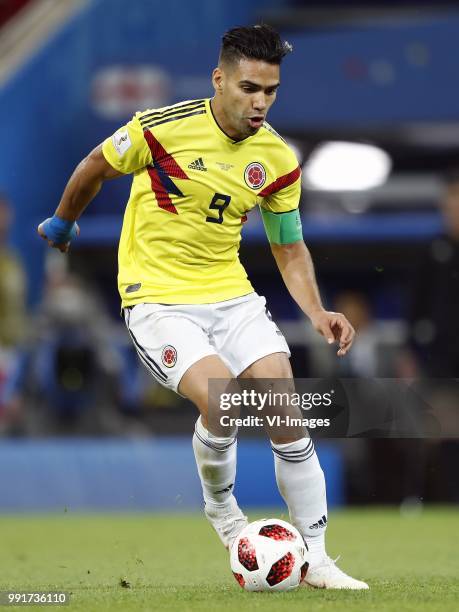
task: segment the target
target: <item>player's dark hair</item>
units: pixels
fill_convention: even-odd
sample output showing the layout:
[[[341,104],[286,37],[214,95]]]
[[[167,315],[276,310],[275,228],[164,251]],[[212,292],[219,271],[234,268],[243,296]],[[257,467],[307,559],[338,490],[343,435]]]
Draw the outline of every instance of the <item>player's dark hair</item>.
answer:
[[[220,54],[220,62],[234,63],[243,58],[259,60],[272,64],[280,64],[285,55],[291,52],[293,48],[291,44],[282,40],[278,32],[273,28],[265,23],[260,25],[236,27],[227,31],[222,38],[222,44]]]

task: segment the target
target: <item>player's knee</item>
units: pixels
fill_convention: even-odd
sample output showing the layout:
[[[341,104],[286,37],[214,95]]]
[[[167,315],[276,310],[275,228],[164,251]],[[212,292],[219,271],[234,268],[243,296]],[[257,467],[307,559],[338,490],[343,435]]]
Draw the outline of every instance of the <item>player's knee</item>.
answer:
[[[225,450],[233,444],[237,436],[238,431],[237,427],[227,428],[221,428],[210,420],[206,419],[201,415],[196,422],[195,433],[206,439],[211,446],[218,450]]]
[[[279,352],[277,353],[273,353],[262,358],[250,365],[246,370],[241,373],[240,377],[250,379],[266,379],[291,380],[293,377],[289,359],[286,353]]]
[[[272,444],[287,444],[291,443],[296,442],[304,438],[306,435],[298,433],[296,434],[291,434],[285,433],[283,434],[270,434],[269,438]]]

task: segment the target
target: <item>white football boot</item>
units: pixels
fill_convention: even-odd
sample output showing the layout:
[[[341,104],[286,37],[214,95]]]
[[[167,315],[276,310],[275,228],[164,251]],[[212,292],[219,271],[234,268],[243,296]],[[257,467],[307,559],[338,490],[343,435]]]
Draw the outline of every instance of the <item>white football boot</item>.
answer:
[[[204,510],[205,514],[214,528],[227,550],[231,550],[232,545],[239,534],[248,524],[248,519],[242,512],[237,503],[235,498],[232,494],[227,503],[223,506],[214,506],[206,503]]]
[[[352,578],[337,567],[335,562],[340,558],[333,560],[326,555],[323,559],[309,567],[303,584],[318,588],[331,589],[369,590],[368,584],[362,581]]]

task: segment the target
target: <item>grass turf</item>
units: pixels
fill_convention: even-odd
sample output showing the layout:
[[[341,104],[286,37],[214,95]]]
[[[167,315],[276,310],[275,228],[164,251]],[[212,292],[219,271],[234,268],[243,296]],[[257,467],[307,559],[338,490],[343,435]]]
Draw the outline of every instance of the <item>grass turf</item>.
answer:
[[[372,590],[365,592],[328,591],[301,588],[291,593],[245,593],[230,574],[227,554],[202,515],[74,515],[70,512],[60,515],[0,517],[0,591],[63,590],[71,592],[71,604],[65,609],[89,612],[104,610],[142,611],[159,610],[201,611],[205,610],[322,611],[363,611],[376,610],[457,611],[459,598],[457,535],[459,531],[459,519],[457,509],[427,509],[418,516],[402,517],[397,510],[348,510],[331,514],[328,533],[328,549],[331,556],[342,555],[340,566],[346,571],[369,582]],[[121,579],[130,584],[123,587]],[[50,605],[39,609],[53,609]]]

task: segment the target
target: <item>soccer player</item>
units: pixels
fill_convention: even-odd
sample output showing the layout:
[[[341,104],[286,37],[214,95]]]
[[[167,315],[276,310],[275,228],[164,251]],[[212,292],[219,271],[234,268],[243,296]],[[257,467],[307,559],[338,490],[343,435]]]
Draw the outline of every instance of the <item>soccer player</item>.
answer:
[[[292,297],[328,343],[338,342],[338,356],[344,356],[353,343],[354,329],[342,314],[326,311],[321,303],[310,255],[303,241],[299,211],[300,169],[292,150],[265,120],[280,85],[280,63],[293,48],[267,25],[234,28],[224,35],[218,63],[211,76],[216,95],[211,99],[200,99],[140,112],[94,150],[76,167],[53,217],[42,222],[37,231],[53,247],[65,253],[80,230],[75,222],[106,180],[133,173],[133,181],[120,239],[118,283],[126,325],[141,360],[158,382],[190,399],[200,411],[192,441],[205,502],[205,514],[228,549],[247,522],[232,492],[236,470],[236,432],[221,437],[209,424],[209,379],[292,379],[288,345],[265,309],[265,299],[255,293],[237,256],[242,225],[251,209],[259,205],[275,262]],[[288,506],[291,519],[307,541],[311,557],[306,582],[317,588],[368,589],[368,585],[343,573],[326,554],[324,540],[327,518],[325,479],[308,433],[292,435],[271,440],[278,486]]]

